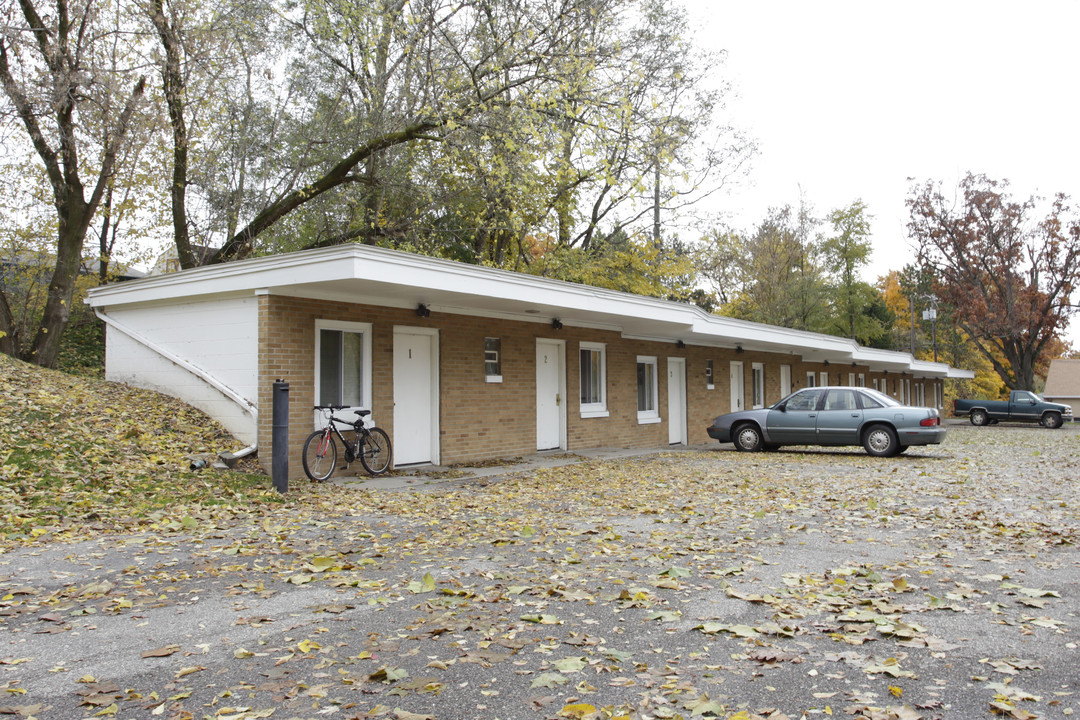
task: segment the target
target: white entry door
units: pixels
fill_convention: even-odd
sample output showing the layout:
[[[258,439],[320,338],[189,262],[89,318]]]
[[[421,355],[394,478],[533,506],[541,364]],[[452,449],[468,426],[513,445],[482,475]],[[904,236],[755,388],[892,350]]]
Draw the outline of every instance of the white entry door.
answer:
[[[792,391],[792,381],[791,366],[784,364],[780,366],[780,394],[781,398],[787,397]]]
[[[667,361],[668,379],[668,408],[669,444],[687,444],[686,397],[686,366],[684,358],[669,357]]]
[[[536,372],[537,450],[564,448],[565,406],[565,384],[563,367],[564,341],[538,339],[536,349]]]
[[[393,448],[395,465],[438,463],[438,389],[437,356],[438,338],[437,331],[425,328],[394,327],[394,405]]]
[[[731,399],[730,408],[731,413],[745,409],[745,403],[744,396],[745,392],[744,379],[744,371],[742,361],[730,361],[730,395]]]

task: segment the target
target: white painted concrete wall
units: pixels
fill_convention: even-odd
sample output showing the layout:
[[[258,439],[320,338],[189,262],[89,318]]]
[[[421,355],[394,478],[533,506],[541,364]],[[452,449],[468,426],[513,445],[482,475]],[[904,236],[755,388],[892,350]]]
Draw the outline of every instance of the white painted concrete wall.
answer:
[[[106,310],[107,315],[153,343],[167,349],[213,377],[253,404],[257,404],[258,344],[258,312],[256,298],[249,296],[187,303],[165,306],[121,307]],[[256,432],[250,414],[228,397],[202,379],[113,327],[109,327],[107,333],[106,358],[106,379],[158,391],[178,398],[202,410],[221,423],[242,442],[249,444],[256,442]]]

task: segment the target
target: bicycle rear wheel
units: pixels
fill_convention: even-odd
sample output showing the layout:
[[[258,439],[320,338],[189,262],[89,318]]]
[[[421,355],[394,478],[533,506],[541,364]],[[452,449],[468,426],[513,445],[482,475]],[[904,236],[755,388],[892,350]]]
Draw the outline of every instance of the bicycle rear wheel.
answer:
[[[311,433],[305,442],[302,455],[302,462],[305,473],[312,481],[321,482],[329,478],[334,471],[337,461],[337,448],[333,435],[325,430],[320,430]]]
[[[389,468],[392,458],[392,449],[389,437],[381,428],[373,427],[361,441],[359,458],[366,471],[372,475],[378,475],[384,473]]]

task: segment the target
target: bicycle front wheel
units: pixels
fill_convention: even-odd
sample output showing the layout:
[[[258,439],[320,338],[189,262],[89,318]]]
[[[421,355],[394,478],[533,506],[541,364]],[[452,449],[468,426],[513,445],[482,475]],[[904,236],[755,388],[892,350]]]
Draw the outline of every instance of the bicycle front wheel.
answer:
[[[312,432],[304,443],[302,462],[305,473],[312,481],[321,482],[329,478],[334,471],[337,461],[337,448],[333,435],[323,430]]]
[[[378,475],[384,473],[389,468],[392,458],[392,449],[389,437],[381,428],[375,427],[370,429],[368,434],[361,440],[359,458],[366,471],[372,475]]]

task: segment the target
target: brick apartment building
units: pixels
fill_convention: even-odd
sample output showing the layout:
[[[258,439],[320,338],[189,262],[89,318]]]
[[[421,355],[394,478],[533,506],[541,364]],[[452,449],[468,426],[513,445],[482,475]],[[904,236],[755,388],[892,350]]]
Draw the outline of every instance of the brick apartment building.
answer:
[[[811,385],[867,385],[911,404],[941,408],[945,378],[971,376],[970,372],[912,358],[909,354],[863,348],[851,340],[713,316],[693,306],[362,245],[346,245],[188,270],[94,289],[88,300],[107,324],[106,378],[176,395],[219,420],[239,439],[261,449],[260,462],[270,469],[272,383],[280,378],[290,383],[290,469],[298,475],[302,442],[321,420],[311,406],[335,403],[372,411],[372,419],[392,436],[396,465],[445,464],[534,453],[539,450],[708,443],[705,429],[716,415],[734,409],[772,404],[794,390]]]

